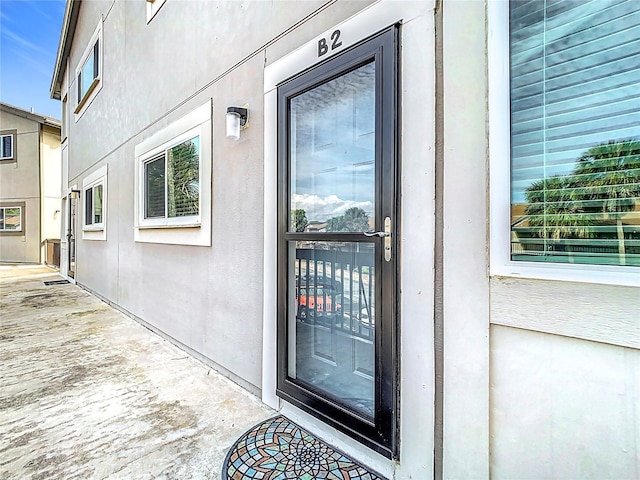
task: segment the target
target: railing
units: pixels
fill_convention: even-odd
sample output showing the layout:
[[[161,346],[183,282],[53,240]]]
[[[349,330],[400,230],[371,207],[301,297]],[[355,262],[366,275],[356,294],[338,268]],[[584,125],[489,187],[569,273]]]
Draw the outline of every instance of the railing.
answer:
[[[335,250],[297,249],[295,264],[296,278],[295,282],[296,310],[296,318],[300,321],[332,329],[338,329],[365,339],[374,339],[375,299],[375,269],[371,253],[334,251]]]

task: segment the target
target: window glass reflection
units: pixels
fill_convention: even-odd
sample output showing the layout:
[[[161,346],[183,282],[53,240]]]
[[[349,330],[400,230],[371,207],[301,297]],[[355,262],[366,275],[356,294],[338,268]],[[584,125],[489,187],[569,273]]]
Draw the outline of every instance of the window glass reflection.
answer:
[[[330,232],[367,231],[372,229],[375,195],[375,65],[370,63],[293,98],[290,102],[291,200],[290,231]]]
[[[640,2],[624,2],[605,0],[586,0],[578,2],[535,1],[510,3],[511,133],[511,259],[516,260],[613,265],[640,266],[640,110],[636,107],[640,101]]]
[[[374,418],[375,336],[375,293],[374,244],[360,243],[313,242],[289,242],[290,256],[289,299],[289,376],[360,415],[370,418]]]

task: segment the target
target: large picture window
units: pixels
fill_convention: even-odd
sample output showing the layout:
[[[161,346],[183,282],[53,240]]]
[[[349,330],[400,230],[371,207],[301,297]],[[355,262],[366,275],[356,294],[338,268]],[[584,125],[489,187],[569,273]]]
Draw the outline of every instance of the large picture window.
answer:
[[[532,0],[510,2],[509,15],[511,147],[511,261],[518,261],[623,266],[640,266],[640,107],[640,1],[597,0],[574,2]]]

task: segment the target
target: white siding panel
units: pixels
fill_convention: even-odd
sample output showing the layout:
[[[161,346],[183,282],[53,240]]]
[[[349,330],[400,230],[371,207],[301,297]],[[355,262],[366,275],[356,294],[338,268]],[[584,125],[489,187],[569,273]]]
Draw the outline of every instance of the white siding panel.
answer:
[[[509,479],[635,479],[640,477],[640,454],[639,450],[640,428],[640,351],[564,337],[492,325],[492,408],[491,437],[492,479]]]
[[[493,278],[491,284],[491,323],[562,335],[640,349],[640,288],[633,287],[552,281],[499,278]]]

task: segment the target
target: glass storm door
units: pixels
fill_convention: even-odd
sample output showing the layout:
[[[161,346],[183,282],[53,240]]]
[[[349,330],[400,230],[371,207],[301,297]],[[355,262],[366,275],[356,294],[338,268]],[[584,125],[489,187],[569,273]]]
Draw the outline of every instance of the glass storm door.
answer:
[[[71,278],[75,278],[76,250],[76,219],[77,199],[74,194],[68,194],[68,216],[67,245],[68,250],[67,275]]]
[[[392,28],[314,68],[278,86],[279,163],[278,360],[278,393],[281,397],[343,431],[388,457],[396,455],[397,395],[396,336],[396,169],[396,29]]]

